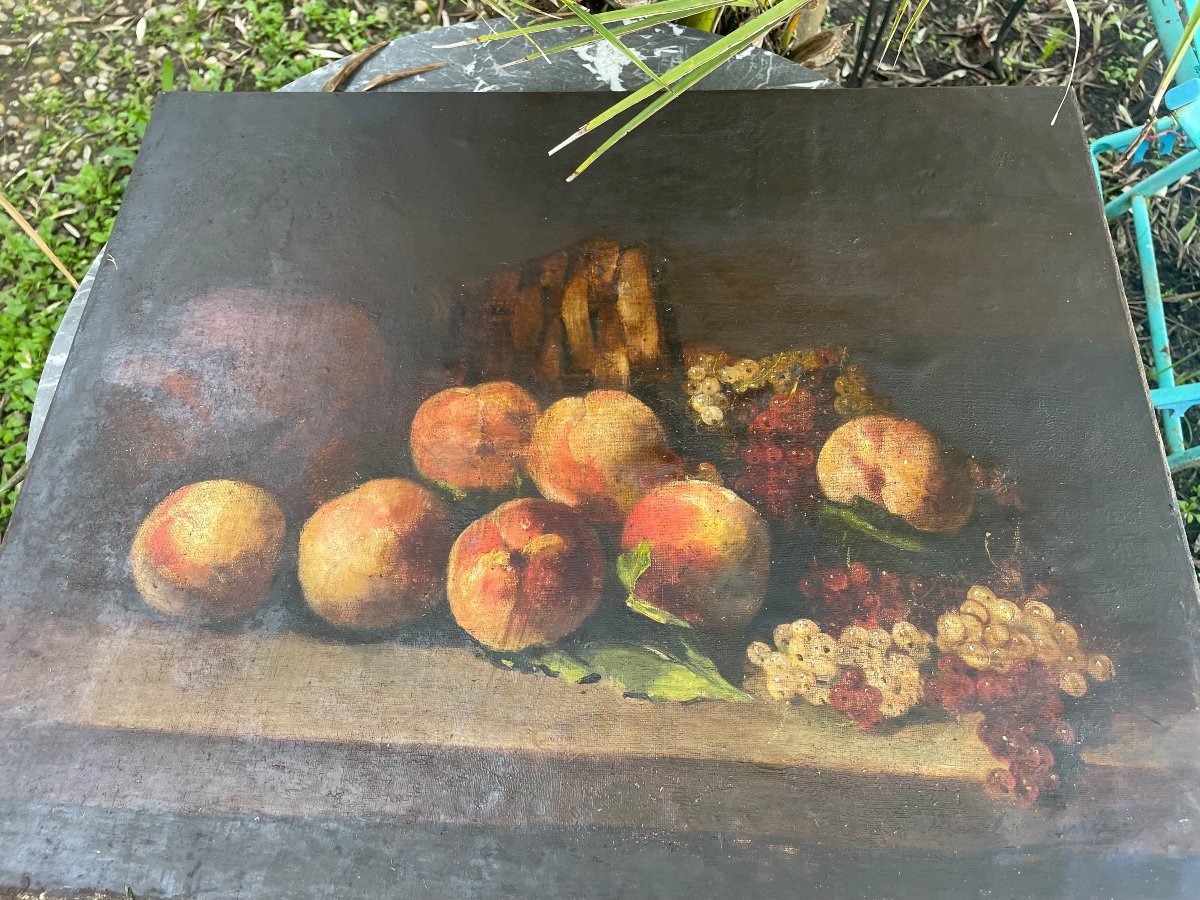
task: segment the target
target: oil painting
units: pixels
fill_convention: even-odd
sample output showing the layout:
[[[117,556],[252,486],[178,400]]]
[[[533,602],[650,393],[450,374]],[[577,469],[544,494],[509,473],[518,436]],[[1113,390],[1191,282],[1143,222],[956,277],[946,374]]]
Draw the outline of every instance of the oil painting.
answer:
[[[365,896],[796,896],[798,878],[831,896],[1191,896],[1200,884],[1195,862],[1195,586],[1121,292],[1076,121],[1049,130],[1050,92],[924,92],[898,133],[863,138],[871,117],[899,114],[893,98],[847,92],[817,97],[715,95],[682,101],[671,147],[639,137],[579,183],[564,185],[518,122],[568,122],[596,102],[586,96],[170,97],[160,103],[0,563],[4,610],[0,705],[7,723],[1,881],[108,891],[137,876],[148,896],[332,896],[326,876]],[[704,163],[721,143],[748,157],[725,184],[704,183]],[[385,147],[425,160],[427,176],[404,178]],[[940,122],[967,143],[922,156]]]

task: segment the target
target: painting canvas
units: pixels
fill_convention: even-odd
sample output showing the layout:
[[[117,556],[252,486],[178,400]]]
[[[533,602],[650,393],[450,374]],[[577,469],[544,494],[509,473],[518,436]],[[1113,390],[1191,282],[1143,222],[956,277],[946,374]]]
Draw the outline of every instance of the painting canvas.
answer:
[[[1058,96],[1038,90],[724,93],[686,97],[573,183],[543,149],[603,104],[589,95],[169,96],[160,101],[36,455],[0,562],[0,882],[61,890],[134,888],[138,896],[734,897],[767,896],[1196,896],[1195,583],[1077,116],[1050,126]]]

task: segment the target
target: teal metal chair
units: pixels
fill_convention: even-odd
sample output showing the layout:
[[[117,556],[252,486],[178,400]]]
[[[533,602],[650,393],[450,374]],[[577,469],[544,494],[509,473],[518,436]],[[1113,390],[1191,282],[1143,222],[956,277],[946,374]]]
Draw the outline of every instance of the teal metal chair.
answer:
[[[1171,354],[1150,222],[1150,198],[1172,187],[1191,172],[1200,169],[1200,41],[1194,37],[1175,76],[1176,83],[1164,97],[1164,105],[1170,114],[1155,122],[1153,135],[1137,147],[1132,159],[1140,163],[1153,145],[1162,157],[1169,157],[1179,151],[1186,150],[1166,165],[1141,180],[1104,205],[1105,214],[1111,219],[1131,212],[1147,310],[1156,388],[1151,389],[1151,400],[1161,414],[1169,465],[1173,471],[1200,464],[1200,446],[1187,446],[1182,419],[1189,409],[1200,404],[1200,382],[1176,386],[1176,374]],[[1184,39],[1184,23],[1200,0],[1148,0],[1150,13],[1164,53],[1170,58]],[[1106,152],[1125,153],[1142,132],[1142,128],[1133,128],[1097,139],[1091,145],[1095,174],[1100,184],[1099,155]]]

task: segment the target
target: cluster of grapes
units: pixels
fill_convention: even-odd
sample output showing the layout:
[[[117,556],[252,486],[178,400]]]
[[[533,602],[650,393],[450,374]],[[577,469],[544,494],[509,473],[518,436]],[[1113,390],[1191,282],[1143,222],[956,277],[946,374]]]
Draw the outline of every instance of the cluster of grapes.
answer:
[[[764,642],[754,642],[746,649],[749,662],[765,672],[768,693],[775,699],[788,701],[802,699],[814,705],[832,705],[865,729],[873,728],[881,719],[901,717],[921,701],[925,688],[919,665],[930,659],[932,637],[907,621],[899,621],[889,630],[850,625],[836,639],[811,620],[804,619],[779,625],[774,631],[774,648]]]
[[[735,360],[726,354],[702,353],[688,359],[687,392],[692,399],[692,411],[714,405],[720,409],[728,409],[730,400],[765,391],[771,394],[785,394],[844,360],[845,350],[822,349],[818,350],[798,349],[775,354],[758,360],[746,358]]]
[[[884,570],[874,571],[864,564],[856,561],[846,566],[828,566],[814,563],[810,575],[799,581],[799,590],[802,596],[823,607],[822,616],[832,626],[860,625],[867,628],[882,627],[889,628],[899,621],[908,620],[931,627],[941,613],[957,607],[962,588],[958,580],[947,575],[928,578],[901,575]]]
[[[737,428],[754,418],[763,398],[784,396],[815,379],[821,371],[836,364],[843,354],[838,351],[822,350],[818,351],[798,350],[774,355],[757,360],[747,358],[735,361],[726,355],[705,353],[689,359],[686,388],[692,417],[705,426]],[[813,427],[810,419],[805,431]]]
[[[986,789],[995,796],[1010,796],[1024,805],[1030,805],[1043,793],[1055,793],[1060,785],[1060,776],[1055,770],[1055,756],[1049,745],[1070,745],[1076,741],[1075,730],[1062,717],[1064,705],[1058,690],[1057,677],[1051,668],[1036,660],[1017,661],[1005,672],[974,670],[958,655],[946,654],[939,657],[936,675],[927,681],[926,696],[954,713],[983,713],[977,735],[993,755],[1008,765],[990,771],[985,782]]]
[[[1003,674],[1018,663],[1035,660],[1056,677],[1057,687],[1072,697],[1081,697],[1088,692],[1088,677],[1098,682],[1107,682],[1113,675],[1113,664],[1105,654],[1088,654],[1081,648],[1078,633],[1070,623],[1057,620],[1053,609],[1041,600],[1026,600],[1022,606],[997,596],[987,587],[975,584],[967,593],[967,597],[957,611],[944,613],[937,621],[937,645],[940,652],[958,655],[969,668]]]
[[[869,393],[866,375],[855,364],[844,366],[843,372],[834,379],[833,386],[836,395],[833,401],[834,412],[846,420],[864,414],[887,412],[890,408],[884,399]]]
[[[814,431],[814,421],[817,415],[818,400],[808,388],[798,387],[788,393],[773,395],[764,407],[749,422],[741,449],[742,473],[735,481],[735,490],[766,514],[779,519],[789,519],[799,510],[811,506],[819,495],[816,473],[816,461],[827,431]]]

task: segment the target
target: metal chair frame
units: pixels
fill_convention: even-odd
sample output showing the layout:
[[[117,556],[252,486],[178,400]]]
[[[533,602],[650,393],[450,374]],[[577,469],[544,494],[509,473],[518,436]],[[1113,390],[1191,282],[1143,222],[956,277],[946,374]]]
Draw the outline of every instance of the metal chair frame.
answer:
[[[1150,199],[1167,191],[1185,176],[1200,169],[1200,43],[1194,40],[1187,48],[1173,86],[1163,100],[1170,114],[1156,121],[1152,135],[1136,148],[1132,161],[1141,162],[1153,145],[1162,158],[1190,145],[1190,149],[1106,203],[1103,211],[1111,219],[1131,212],[1145,298],[1156,387],[1150,390],[1151,401],[1161,414],[1169,467],[1174,471],[1200,464],[1200,446],[1189,447],[1184,437],[1183,418],[1190,408],[1200,405],[1200,381],[1177,386],[1175,366],[1171,353],[1150,220]],[[1184,23],[1199,0],[1157,0],[1149,0],[1150,13],[1164,53],[1170,58],[1183,41]],[[1091,144],[1093,167],[1101,189],[1099,155],[1108,152],[1125,153],[1141,134],[1142,128],[1132,128],[1102,137]]]

